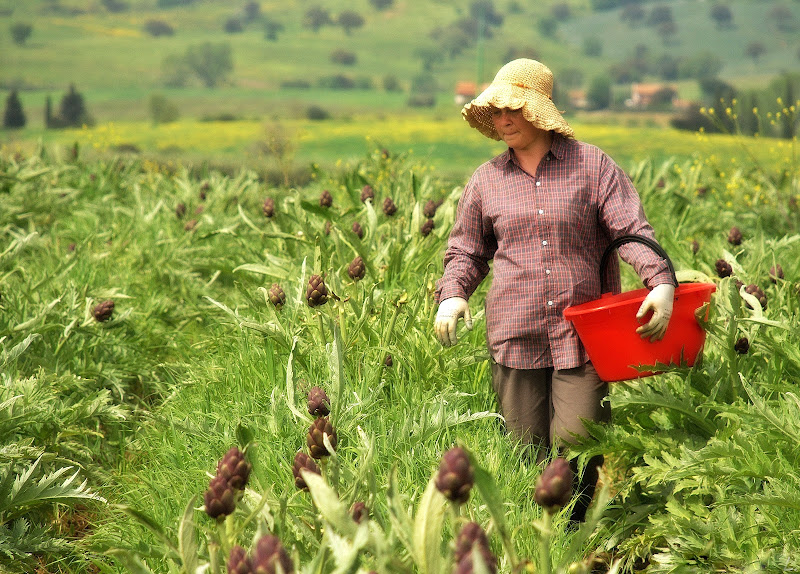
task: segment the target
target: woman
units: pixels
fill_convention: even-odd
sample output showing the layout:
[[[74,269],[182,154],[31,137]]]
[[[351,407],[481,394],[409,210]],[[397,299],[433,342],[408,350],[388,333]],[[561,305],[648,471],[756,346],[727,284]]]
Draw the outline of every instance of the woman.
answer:
[[[490,271],[488,261],[493,260],[493,281],[486,299],[487,341],[492,361],[492,380],[507,427],[515,438],[538,448],[537,462],[547,457],[547,448],[573,443],[575,435],[588,436],[581,419],[608,421],[611,415],[606,400],[608,385],[599,379],[572,325],[562,317],[565,308],[601,297],[600,259],[604,250],[617,236],[635,234],[654,239],[653,229],[647,222],[637,193],[627,175],[600,149],[574,139],[572,130],[551,101],[553,78],[550,69],[535,60],[517,59],[503,66],[487,89],[462,109],[463,118],[487,137],[505,142],[509,149],[476,169],[463,192],[444,258],[444,274],[438,282],[435,297],[439,305],[435,322],[435,333],[444,347],[457,343],[457,320],[463,317],[469,330],[473,327],[467,300]],[[666,261],[641,244],[624,244],[618,251],[651,290],[637,313],[639,320],[652,311],[652,317],[636,331],[653,341],[663,338],[671,314],[674,289]],[[577,490],[583,494],[573,510],[573,520],[583,520],[597,480],[597,468],[603,461],[602,455],[589,462]],[[617,292],[621,291],[618,261],[613,257],[603,284]]]

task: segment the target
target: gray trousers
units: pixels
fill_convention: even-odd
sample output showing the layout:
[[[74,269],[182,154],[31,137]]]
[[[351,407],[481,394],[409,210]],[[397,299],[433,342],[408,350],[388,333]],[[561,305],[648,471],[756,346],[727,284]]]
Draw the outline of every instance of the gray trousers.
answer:
[[[493,362],[492,367],[492,379],[506,427],[513,437],[524,444],[536,448],[536,462],[541,462],[548,456],[551,448],[564,448],[575,441],[574,435],[589,436],[581,419],[607,423],[611,419],[610,405],[603,400],[608,394],[608,384],[600,380],[591,362],[573,369],[557,370],[550,368],[527,370],[513,369]],[[582,521],[593,496],[598,477],[598,467],[604,463],[604,456],[598,455],[589,460],[583,473],[579,474],[576,460],[569,461],[576,478],[574,488],[578,497],[571,514],[572,521]]]

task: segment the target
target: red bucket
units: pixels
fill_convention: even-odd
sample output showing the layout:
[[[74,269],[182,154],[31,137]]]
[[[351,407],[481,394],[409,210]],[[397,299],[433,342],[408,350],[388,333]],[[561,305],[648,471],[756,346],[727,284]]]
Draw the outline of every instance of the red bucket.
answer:
[[[604,255],[600,267],[603,275],[608,256],[618,245],[630,241],[644,243],[658,252],[668,263],[676,287],[672,314],[666,333],[662,340],[654,342],[641,338],[636,331],[640,324],[635,315],[650,290],[644,288],[615,295],[607,293],[599,299],[564,309],[564,317],[572,322],[600,378],[605,382],[622,381],[655,374],[662,371],[652,370],[642,371],[641,367],[655,367],[659,365],[693,365],[705,342],[706,333],[697,322],[695,311],[710,300],[716,286],[710,283],[688,283],[678,285],[671,262],[666,254],[657,243],[638,236],[623,236],[611,244]],[[643,323],[650,319],[646,316]]]

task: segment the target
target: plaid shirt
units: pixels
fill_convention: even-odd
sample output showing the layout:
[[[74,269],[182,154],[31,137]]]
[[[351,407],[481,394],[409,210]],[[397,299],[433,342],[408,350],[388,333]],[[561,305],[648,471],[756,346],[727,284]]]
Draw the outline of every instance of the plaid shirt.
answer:
[[[571,323],[563,318],[563,309],[601,297],[600,260],[605,249],[613,239],[624,234],[636,234],[655,239],[653,230],[646,219],[637,192],[626,174],[599,148],[555,133],[551,149],[541,161],[534,177],[522,170],[510,149],[479,167],[471,177],[460,200],[444,259],[444,274],[437,283],[436,302],[456,296],[468,299],[490,271],[488,262],[493,259],[493,279],[486,301],[487,340],[491,357],[500,364],[517,369],[574,368],[590,360]],[[637,243],[626,243],[617,250],[622,259],[631,264],[647,288],[672,281],[666,262],[649,248]],[[620,272],[617,257],[610,257],[606,272],[606,291],[620,292]]]

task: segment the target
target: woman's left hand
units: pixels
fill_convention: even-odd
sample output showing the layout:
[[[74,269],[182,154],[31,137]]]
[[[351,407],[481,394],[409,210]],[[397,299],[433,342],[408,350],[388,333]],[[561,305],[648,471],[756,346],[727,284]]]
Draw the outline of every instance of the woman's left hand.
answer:
[[[675,287],[670,284],[659,284],[653,288],[644,300],[636,315],[637,320],[641,320],[649,311],[653,311],[652,317],[647,323],[637,328],[636,332],[640,334],[642,338],[650,338],[651,343],[662,339],[665,333],[672,313],[674,293]]]

